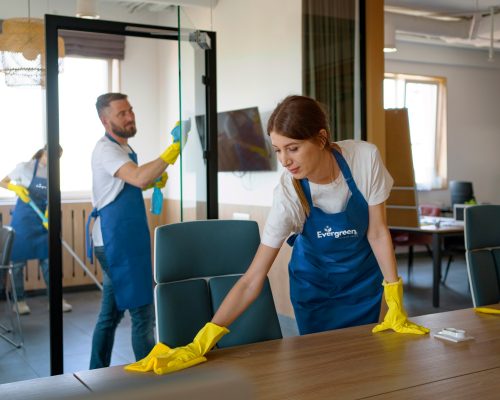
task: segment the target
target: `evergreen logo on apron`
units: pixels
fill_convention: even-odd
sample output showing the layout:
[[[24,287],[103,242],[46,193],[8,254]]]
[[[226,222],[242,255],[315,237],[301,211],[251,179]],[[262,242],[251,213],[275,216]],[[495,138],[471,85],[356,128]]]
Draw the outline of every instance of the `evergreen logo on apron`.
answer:
[[[324,231],[317,231],[317,238],[320,239],[328,237],[333,237],[336,239],[340,239],[353,238],[358,236],[358,233],[356,229],[351,229],[335,231],[329,226],[328,225],[322,230]]]

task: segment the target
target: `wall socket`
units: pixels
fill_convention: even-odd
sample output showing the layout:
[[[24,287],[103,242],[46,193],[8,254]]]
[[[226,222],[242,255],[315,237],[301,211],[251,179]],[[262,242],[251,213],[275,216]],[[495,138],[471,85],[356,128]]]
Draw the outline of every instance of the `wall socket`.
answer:
[[[249,220],[250,218],[250,214],[246,213],[233,212],[233,220]]]

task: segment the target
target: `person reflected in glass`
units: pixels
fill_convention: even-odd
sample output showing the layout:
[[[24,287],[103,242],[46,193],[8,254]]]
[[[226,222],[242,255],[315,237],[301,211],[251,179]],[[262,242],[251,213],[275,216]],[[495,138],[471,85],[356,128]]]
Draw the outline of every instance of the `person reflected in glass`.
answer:
[[[15,193],[17,199],[12,215],[11,225],[15,232],[11,258],[14,267],[13,273],[18,301],[18,310],[21,315],[29,314],[31,310],[26,300],[26,294],[24,288],[24,272],[28,260],[38,260],[46,286],[49,288],[48,232],[41,219],[32,206],[33,204],[43,213],[47,208],[47,145],[35,153],[29,161],[20,163],[5,177],[0,182],[0,186]],[[63,312],[68,312],[72,310],[72,306],[63,298],[62,305]],[[62,155],[62,147],[59,154]]]

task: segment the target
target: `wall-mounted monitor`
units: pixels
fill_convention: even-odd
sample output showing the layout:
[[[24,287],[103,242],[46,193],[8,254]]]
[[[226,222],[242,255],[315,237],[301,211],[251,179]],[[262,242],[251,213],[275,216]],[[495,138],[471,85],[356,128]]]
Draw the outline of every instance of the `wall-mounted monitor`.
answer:
[[[218,113],[218,168],[219,172],[239,171],[243,172],[250,171],[267,171],[274,170],[272,159],[272,155],[263,130],[259,112],[257,107],[233,110]],[[196,119],[197,128],[202,146],[205,142],[205,116],[197,116]]]

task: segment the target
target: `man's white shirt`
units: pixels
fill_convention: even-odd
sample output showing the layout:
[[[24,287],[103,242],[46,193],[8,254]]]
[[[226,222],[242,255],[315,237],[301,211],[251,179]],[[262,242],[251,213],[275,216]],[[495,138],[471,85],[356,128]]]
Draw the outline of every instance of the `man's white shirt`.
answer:
[[[95,208],[100,209],[113,202],[123,189],[125,182],[114,176],[118,169],[128,162],[131,162],[129,155],[132,151],[128,145],[121,145],[112,141],[104,135],[96,144],[92,154],[91,162],[93,179],[92,182],[92,203]],[[103,242],[99,217],[95,220],[92,232],[94,246],[102,246]]]

